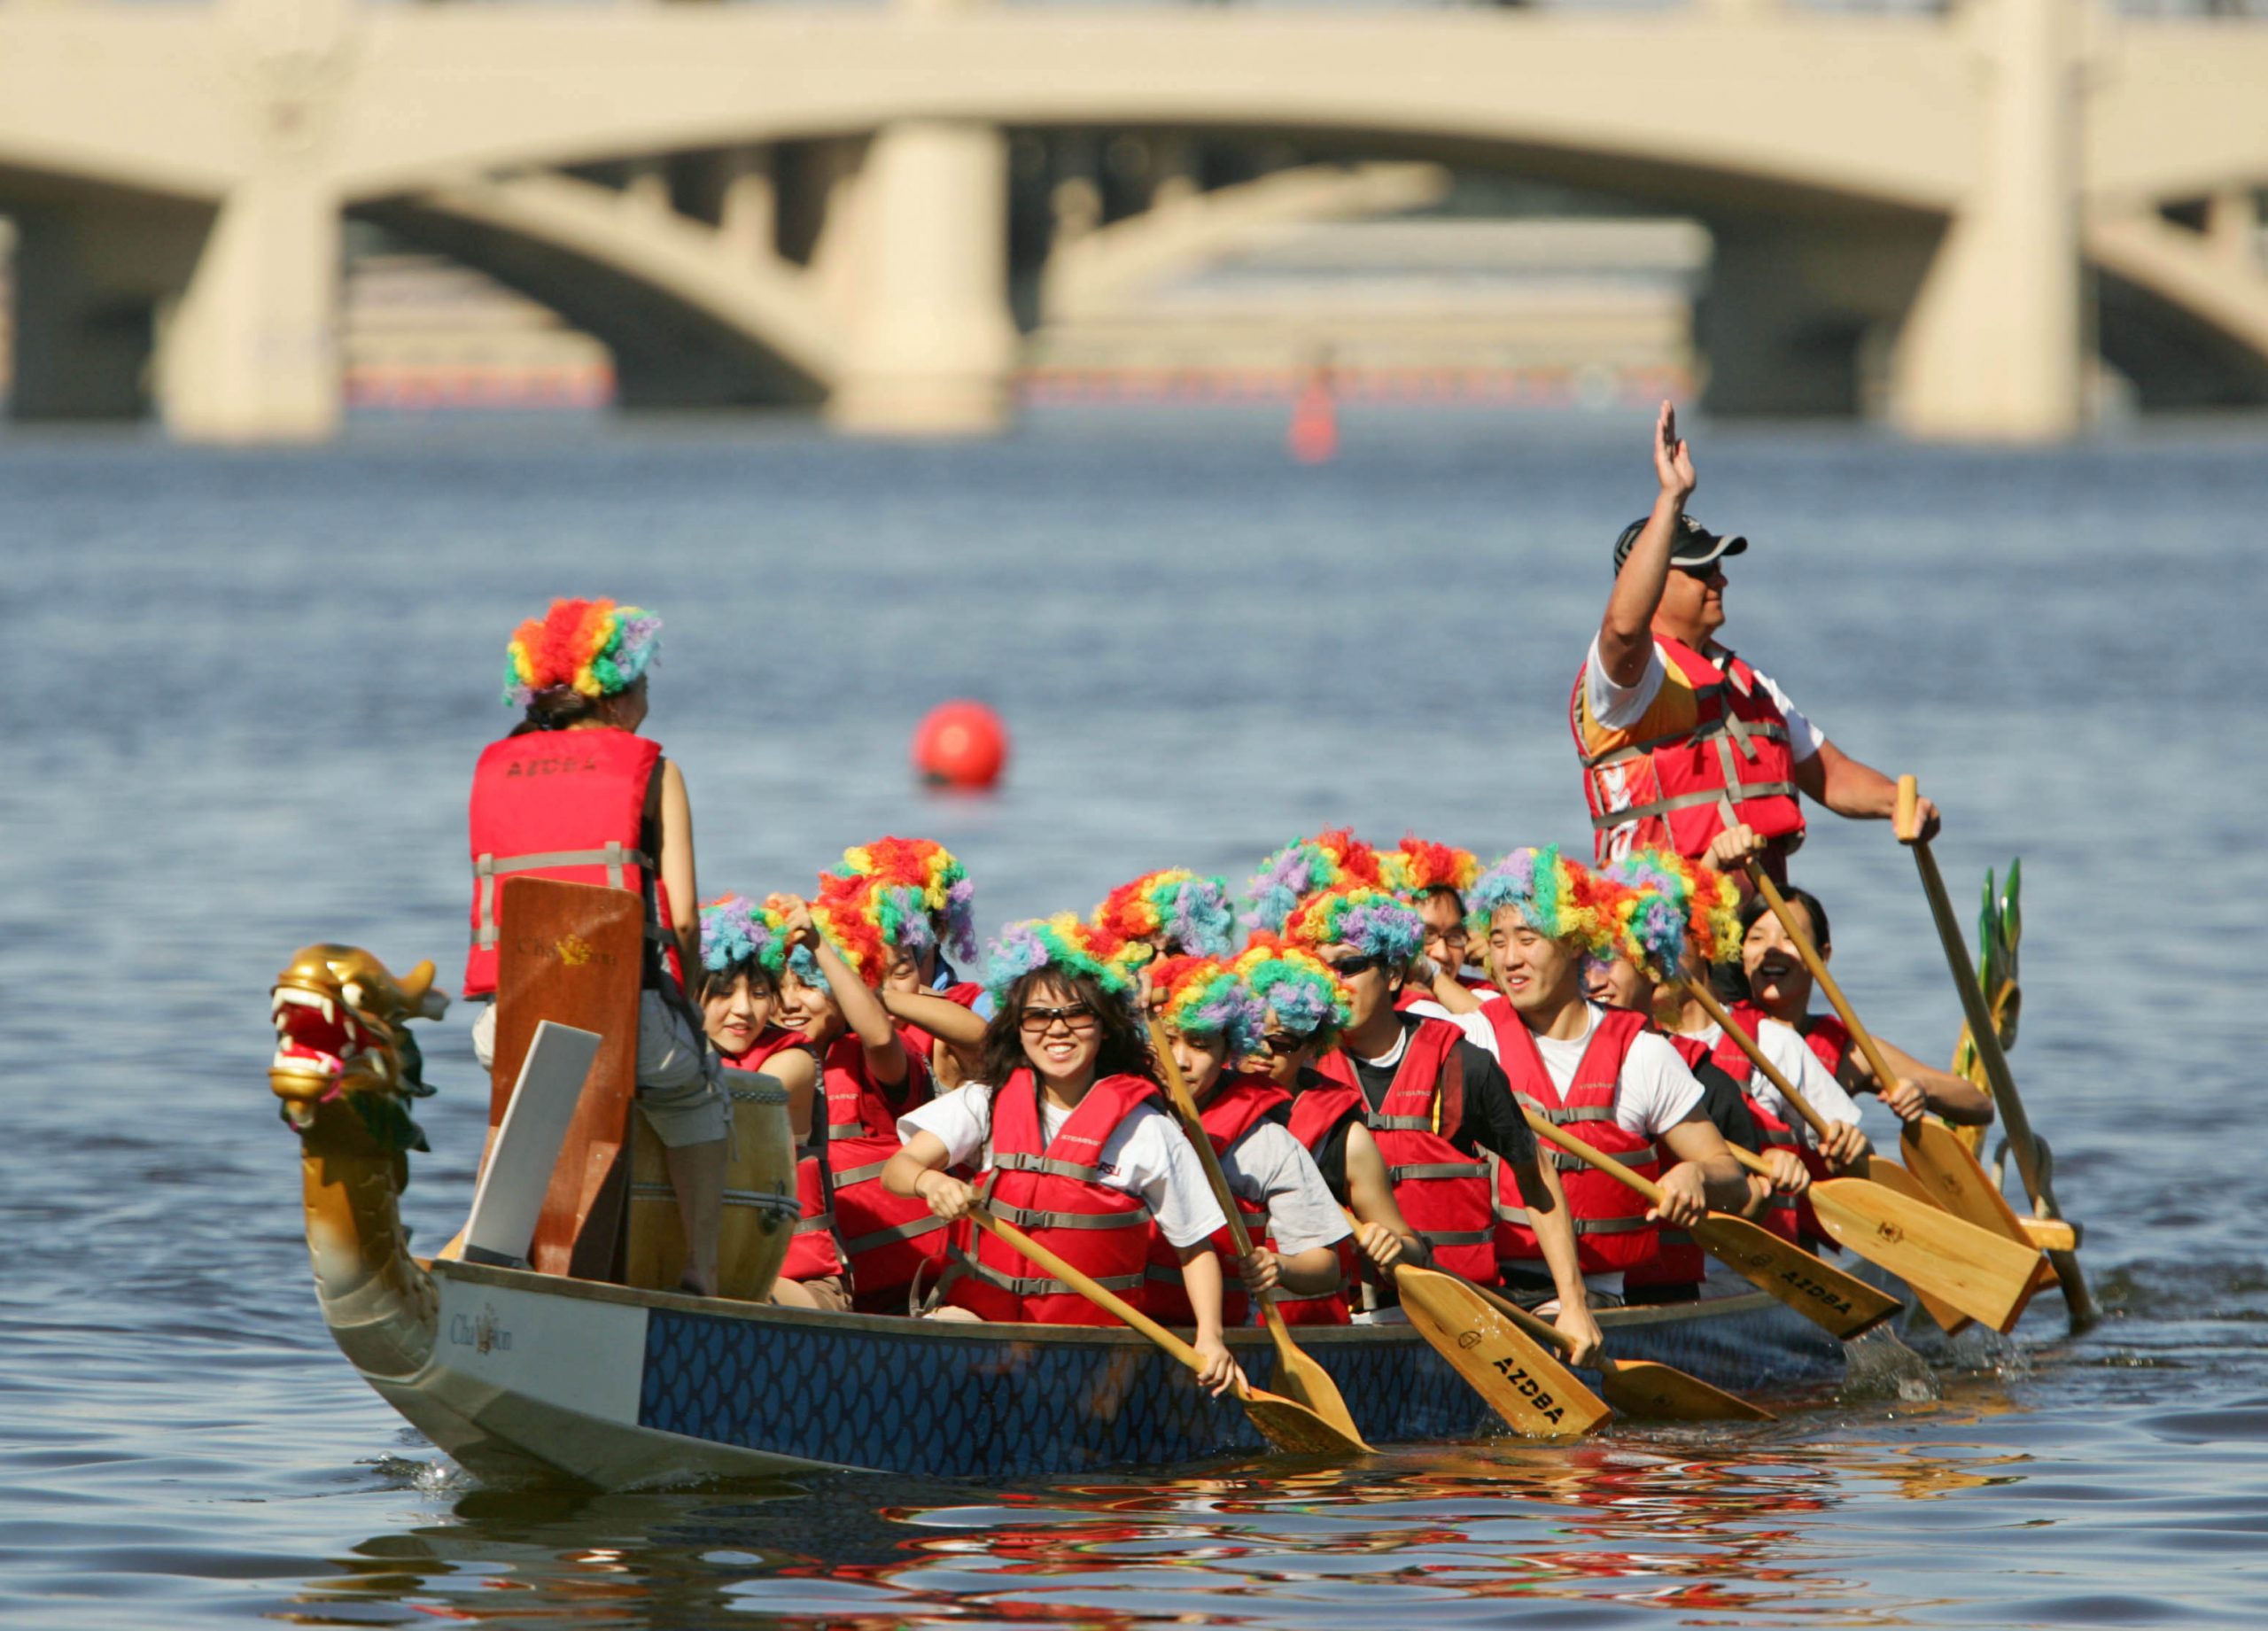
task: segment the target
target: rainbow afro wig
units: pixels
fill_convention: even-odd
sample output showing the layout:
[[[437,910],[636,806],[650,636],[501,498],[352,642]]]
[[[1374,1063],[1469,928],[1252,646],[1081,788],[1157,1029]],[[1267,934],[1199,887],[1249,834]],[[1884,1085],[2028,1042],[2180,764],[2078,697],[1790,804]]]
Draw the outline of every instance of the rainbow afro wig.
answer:
[[[881,940],[896,950],[917,953],[939,947],[963,959],[973,959],[977,951],[973,913],[973,885],[959,859],[934,840],[887,837],[844,850],[843,864],[847,875],[874,882],[870,903]]]
[[[1615,898],[1620,888],[1599,879],[1554,846],[1516,850],[1489,866],[1476,882],[1467,900],[1476,924],[1483,929],[1496,912],[1511,906],[1533,930],[1551,939],[1568,941],[1590,956],[1611,957],[1616,953]]]
[[[1168,951],[1179,955],[1221,959],[1231,952],[1233,915],[1224,879],[1200,876],[1184,869],[1166,869],[1149,874],[1115,888],[1094,911],[1091,921],[1126,941],[1127,954],[1138,966],[1153,955],[1150,937],[1162,935]]]
[[[1122,943],[1109,930],[1083,922],[1073,913],[1009,924],[991,944],[983,982],[995,1004],[1004,1006],[1010,989],[1023,976],[1044,970],[1092,977],[1106,994],[1123,1003],[1131,1015],[1138,1001],[1137,978],[1124,958]]]
[[[1682,924],[1678,955],[1663,963],[1657,980],[1674,977],[1683,951],[1689,948],[1702,964],[1733,962],[1738,956],[1743,937],[1738,916],[1739,892],[1732,879],[1666,849],[1640,849],[1604,868],[1608,880],[1649,897],[1649,910],[1674,912]]]
[[[1361,955],[1377,957],[1397,967],[1407,966],[1422,950],[1424,925],[1415,910],[1382,888],[1369,883],[1335,887],[1302,901],[1292,913],[1284,928],[1284,939],[1314,951],[1332,944],[1349,944]]]
[[[1611,903],[1614,925],[1613,951],[1635,967],[1656,985],[1676,982],[1687,944],[1689,920],[1687,881],[1656,864],[1659,851],[1641,850],[1612,862],[1600,871],[1599,877],[1618,889]]]
[[[1231,967],[1278,1027],[1301,1038],[1333,1036],[1352,1020],[1351,997],[1342,979],[1310,951],[1262,932],[1236,958]]]
[[[1271,932],[1282,930],[1296,907],[1307,897],[1330,889],[1355,884],[1383,885],[1379,859],[1375,850],[1352,835],[1351,828],[1339,828],[1292,843],[1266,858],[1246,888],[1256,928]]]
[[[1159,1017],[1176,1032],[1191,1037],[1219,1036],[1230,1059],[1243,1058],[1256,1051],[1265,1022],[1265,1008],[1226,961],[1212,956],[1184,956],[1166,958],[1150,968],[1150,998]]]
[[[784,914],[767,904],[761,905],[739,894],[727,894],[701,905],[699,911],[701,960],[703,968],[714,974],[723,975],[750,963],[777,978],[788,959]]]
[[[1422,840],[1412,835],[1405,836],[1397,849],[1380,857],[1381,875],[1386,887],[1413,905],[1428,893],[1448,889],[1461,897],[1472,887],[1480,871],[1477,857],[1469,850]]]
[[[508,647],[503,701],[524,709],[538,693],[565,687],[592,699],[619,694],[644,676],[657,650],[662,619],[652,612],[606,600],[562,600],[553,602],[545,617],[521,623]]]

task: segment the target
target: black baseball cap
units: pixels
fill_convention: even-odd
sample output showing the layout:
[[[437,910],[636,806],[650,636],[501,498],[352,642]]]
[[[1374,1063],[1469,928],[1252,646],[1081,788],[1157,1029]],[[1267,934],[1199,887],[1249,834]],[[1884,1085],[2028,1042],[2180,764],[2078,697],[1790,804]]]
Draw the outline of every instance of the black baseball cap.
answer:
[[[1744,535],[1720,535],[1711,532],[1689,515],[1680,514],[1678,532],[1673,542],[1670,565],[1680,568],[1705,568],[1722,557],[1744,552],[1749,543]],[[1650,517],[1642,517],[1626,526],[1617,539],[1612,557],[1619,572]]]

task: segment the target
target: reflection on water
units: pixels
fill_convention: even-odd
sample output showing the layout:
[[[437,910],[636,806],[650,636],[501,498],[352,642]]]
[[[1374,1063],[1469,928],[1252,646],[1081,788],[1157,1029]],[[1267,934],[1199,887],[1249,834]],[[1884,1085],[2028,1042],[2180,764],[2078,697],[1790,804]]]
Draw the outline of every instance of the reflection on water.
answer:
[[[1853,1620],[1849,1595],[1861,1586],[1834,1557],[1846,1506],[1889,1496],[1908,1503],[2021,1485],[2026,1456],[1973,1441],[1977,1429],[2015,1408],[1995,1382],[1972,1379],[1929,1415],[1927,1443],[1868,1434],[1819,1440],[1798,1426],[1736,1434],[1678,1429],[1557,1450],[1498,1444],[1394,1452],[1362,1468],[1292,1470],[1260,1462],[1170,1479],[1143,1477],[988,1491],[980,1503],[949,1485],[925,1491],[858,1477],[690,1492],[601,1495],[540,1489],[474,1490],[456,1495],[443,1521],[372,1537],[299,1596],[290,1617],[309,1624],[365,1620],[382,1608],[494,1622],[656,1627],[721,1623],[744,1611],[847,1625],[993,1619],[1121,1627],[1176,1619],[1294,1626],[1489,1620],[1501,1599]]]

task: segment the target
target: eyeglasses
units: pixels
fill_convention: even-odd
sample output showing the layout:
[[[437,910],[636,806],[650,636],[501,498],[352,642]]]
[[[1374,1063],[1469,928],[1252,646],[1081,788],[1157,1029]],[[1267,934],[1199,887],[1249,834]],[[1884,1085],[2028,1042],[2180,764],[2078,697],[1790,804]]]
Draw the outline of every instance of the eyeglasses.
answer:
[[[1386,959],[1375,954],[1367,954],[1352,957],[1331,965],[1334,972],[1342,979],[1349,979],[1383,966]]]
[[[1076,1036],[1090,1034],[1098,1027],[1098,1016],[1091,1006],[1082,1003],[1060,1006],[1025,1006],[1019,1018],[1020,1029],[1026,1035],[1044,1036],[1060,1023],[1068,1033]]]
[[[1264,1052],[1274,1057],[1287,1057],[1308,1046],[1312,1039],[1310,1036],[1282,1032],[1273,1032],[1262,1036],[1261,1045]]]

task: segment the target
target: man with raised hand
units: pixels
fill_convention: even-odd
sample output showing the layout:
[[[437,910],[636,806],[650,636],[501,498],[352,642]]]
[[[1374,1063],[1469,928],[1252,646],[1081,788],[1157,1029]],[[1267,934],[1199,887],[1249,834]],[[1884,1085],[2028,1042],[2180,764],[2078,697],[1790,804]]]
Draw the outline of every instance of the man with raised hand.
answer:
[[[1684,511],[1698,481],[1689,446],[1677,434],[1674,408],[1664,401],[1658,417],[1653,458],[1660,488],[1650,516],[1626,526],[1615,544],[1616,579],[1602,622],[1573,689],[1571,720],[1601,864],[1642,847],[1666,847],[1689,859],[1702,859],[1719,834],[1745,826],[1763,843],[1766,868],[1784,882],[1786,858],[1804,841],[1806,820],[1798,794],[1850,819],[1889,819],[1895,803],[1895,781],[1843,752],[1799,711],[1777,683],[1715,640],[1724,620],[1725,558],[1746,551],[1745,537],[1712,533]],[[1938,830],[1938,811],[1926,798],[1921,804],[1924,838]]]

